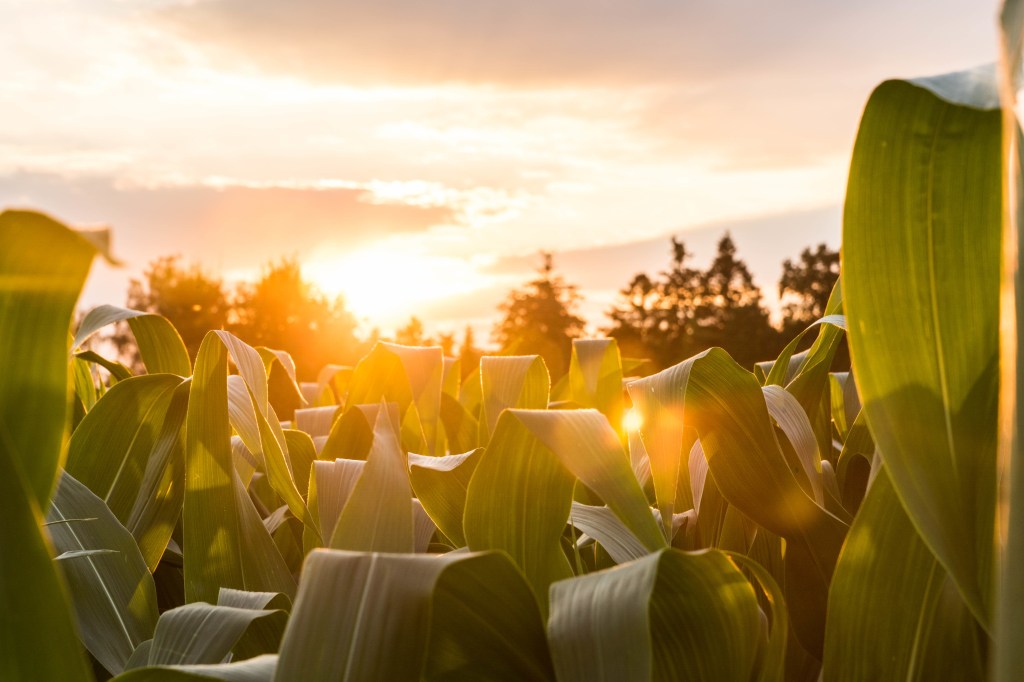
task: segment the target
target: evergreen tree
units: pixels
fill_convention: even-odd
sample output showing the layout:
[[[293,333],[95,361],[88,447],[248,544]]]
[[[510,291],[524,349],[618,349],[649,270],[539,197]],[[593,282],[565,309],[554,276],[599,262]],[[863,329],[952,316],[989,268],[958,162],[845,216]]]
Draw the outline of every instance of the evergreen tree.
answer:
[[[425,336],[423,324],[419,318],[412,316],[407,324],[396,331],[395,338],[396,343],[409,346],[420,346],[429,345],[428,340]]]
[[[557,379],[567,371],[571,354],[571,340],[582,336],[585,322],[575,314],[580,298],[575,286],[568,284],[561,276],[554,274],[551,254],[545,252],[538,277],[527,283],[523,289],[512,291],[499,308],[504,317],[494,328],[493,337],[503,354],[538,354],[543,356],[553,379]]]
[[[637,274],[627,287],[620,292],[621,301],[608,314],[613,324],[606,333],[617,339],[624,356],[647,357],[659,368],[670,366],[700,350],[694,347],[694,294],[700,272],[684,265],[690,255],[682,242],[673,237],[671,241],[672,257],[670,269],[660,273],[660,278],[655,282],[645,273]]]
[[[727,232],[719,242],[717,255],[708,270],[700,274],[694,295],[695,305],[695,340],[701,349],[716,346],[725,348],[740,365],[750,368],[756,361],[773,358],[779,349],[779,334],[770,324],[768,312],[762,304],[762,293],[755,284],[745,262],[737,258],[735,245]]]

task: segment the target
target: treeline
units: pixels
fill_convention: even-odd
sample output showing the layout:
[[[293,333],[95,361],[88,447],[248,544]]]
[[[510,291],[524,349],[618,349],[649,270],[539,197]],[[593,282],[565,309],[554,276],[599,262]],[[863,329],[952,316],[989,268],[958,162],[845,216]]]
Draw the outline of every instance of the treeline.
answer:
[[[623,356],[649,359],[653,369],[665,368],[712,346],[724,347],[743,367],[776,355],[792,335],[823,314],[828,297],[839,274],[839,254],[823,244],[803,250],[797,259],[784,261],[778,290],[782,305],[782,324],[774,327],[762,295],[728,233],[719,241],[716,255],[706,271],[689,265],[691,254],[680,239],[671,238],[668,268],[655,274],[639,273],[621,290],[600,331],[617,339]],[[301,377],[313,379],[320,368],[329,363],[351,364],[382,337],[376,328],[365,338],[357,335],[357,321],[340,297],[327,297],[302,276],[300,263],[292,258],[269,264],[255,283],[241,282],[232,288],[197,265],[184,265],[177,255],[153,260],[140,280],[131,281],[126,306],[165,315],[176,327],[193,357],[208,329],[228,329],[252,345],[263,345],[291,352]],[[567,371],[572,339],[585,335],[586,322],[578,313],[581,297],[576,287],[555,271],[551,254],[543,254],[543,262],[535,278],[513,291],[498,306],[500,317],[492,332],[492,341],[502,353],[542,354],[554,377]],[[390,339],[408,345],[441,345],[447,355],[462,357],[464,367],[474,367],[482,352],[468,326],[457,343],[454,333],[427,336],[421,319],[414,317]],[[127,362],[137,361],[131,335],[119,332],[113,339]]]

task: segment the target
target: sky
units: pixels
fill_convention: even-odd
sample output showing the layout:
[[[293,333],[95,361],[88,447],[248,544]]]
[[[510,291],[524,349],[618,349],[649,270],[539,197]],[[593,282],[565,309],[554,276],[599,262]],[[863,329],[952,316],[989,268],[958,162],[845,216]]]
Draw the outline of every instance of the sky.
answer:
[[[110,225],[120,268],[97,264],[80,304],[124,303],[128,282],[158,256],[178,254],[230,282],[256,278],[268,263],[295,256],[309,278],[328,293],[344,295],[365,333],[377,326],[387,334],[416,314],[430,332],[459,331],[468,323],[486,340],[500,300],[535,274],[540,250],[553,251],[555,267],[584,294],[583,313],[595,333],[606,322],[603,313],[636,272],[655,273],[669,265],[670,236],[678,235],[695,254],[691,266],[707,267],[723,232],[729,230],[772,307],[783,260],[820,241],[839,248],[846,174],[860,112],[873,87],[885,79],[937,74],[995,61],[995,0],[523,0],[374,0],[0,0],[0,206],[40,209],[74,226]]]

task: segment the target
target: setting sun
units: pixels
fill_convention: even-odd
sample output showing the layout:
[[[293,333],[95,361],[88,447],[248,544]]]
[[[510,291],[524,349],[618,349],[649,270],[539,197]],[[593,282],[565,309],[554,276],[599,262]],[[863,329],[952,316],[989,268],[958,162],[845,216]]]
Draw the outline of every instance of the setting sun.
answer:
[[[367,247],[331,259],[313,260],[304,266],[304,271],[325,293],[343,296],[347,307],[359,318],[368,318],[386,325],[398,324],[408,319],[425,303],[437,301],[445,297],[468,292],[480,287],[483,281],[481,274],[468,262],[462,259],[431,256],[394,246],[381,244]]]

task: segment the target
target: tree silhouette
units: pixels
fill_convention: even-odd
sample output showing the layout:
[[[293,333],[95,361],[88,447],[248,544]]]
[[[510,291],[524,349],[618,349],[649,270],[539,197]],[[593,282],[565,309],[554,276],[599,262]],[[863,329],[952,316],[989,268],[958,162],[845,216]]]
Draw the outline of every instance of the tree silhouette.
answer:
[[[762,304],[762,291],[755,285],[746,263],[738,258],[735,245],[727,232],[719,242],[717,254],[709,269],[700,274],[695,295],[695,340],[701,349],[716,346],[725,348],[739,364],[750,368],[756,361],[774,358],[779,348],[779,333],[771,326],[768,312]]]
[[[559,377],[567,371],[571,354],[571,340],[582,335],[585,323],[575,312],[581,298],[574,286],[566,283],[561,276],[554,274],[551,253],[542,252],[543,263],[538,273],[539,277],[527,283],[523,289],[512,291],[504,302],[498,306],[503,319],[494,328],[493,337],[503,354],[538,354],[543,356],[553,378]]]
[[[779,297],[784,302],[783,311],[783,330],[788,335],[798,332],[810,323],[824,315],[827,302],[840,273],[840,255],[838,251],[830,250],[826,244],[820,243],[814,251],[807,247],[801,252],[799,261],[795,263],[788,258],[783,264],[783,271],[779,284]]]
[[[399,344],[410,346],[423,346],[429,344],[429,340],[425,335],[423,323],[419,318],[412,316],[409,321],[405,326],[398,329],[395,334],[395,342]]]
[[[161,257],[152,261],[144,272],[142,280],[134,279],[130,281],[127,297],[127,308],[162,314],[176,327],[193,360],[208,330],[225,328],[229,314],[229,302],[222,281],[207,273],[197,264],[183,266],[179,255]],[[140,363],[134,341],[125,329],[119,329],[112,338],[122,356],[130,365],[138,367]]]
[[[694,347],[694,293],[698,284],[699,272],[684,265],[690,255],[682,242],[673,237],[671,241],[672,255],[670,270],[661,272],[657,282],[644,273],[637,274],[626,288],[620,291],[621,300],[607,314],[613,322],[607,333],[616,339],[624,356],[649,358],[658,368],[670,366],[700,350]]]
[[[314,380],[320,369],[328,363],[354,363],[358,358],[360,346],[355,336],[356,320],[346,308],[342,298],[329,299],[303,278],[299,263],[293,259],[285,259],[266,267],[260,279],[253,284],[240,284],[237,291],[234,308],[235,323],[230,327],[238,336],[251,345],[261,345],[292,353],[300,379]]]
[[[690,255],[682,241],[671,238],[672,258],[669,269],[660,273],[656,281],[643,273],[636,275],[627,287],[620,291],[620,300],[608,313],[613,325],[606,332],[618,340],[624,354],[649,358],[658,369],[670,366],[713,346],[724,347],[741,364],[749,367],[756,361],[773,357],[780,348],[778,332],[771,326],[767,310],[763,307],[761,290],[754,284],[747,265],[737,257],[735,244],[727,232],[719,242],[717,255],[707,271],[687,267],[686,262]]]

